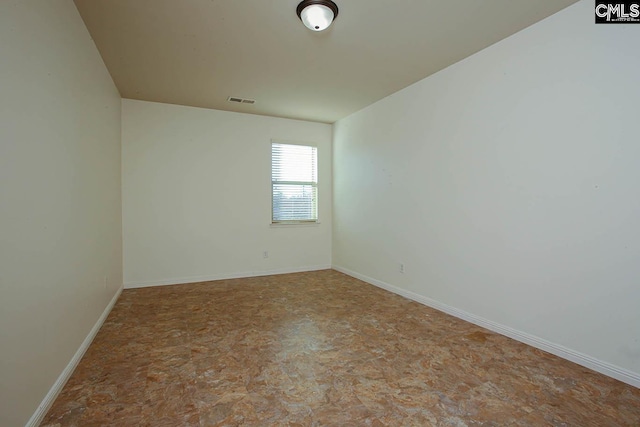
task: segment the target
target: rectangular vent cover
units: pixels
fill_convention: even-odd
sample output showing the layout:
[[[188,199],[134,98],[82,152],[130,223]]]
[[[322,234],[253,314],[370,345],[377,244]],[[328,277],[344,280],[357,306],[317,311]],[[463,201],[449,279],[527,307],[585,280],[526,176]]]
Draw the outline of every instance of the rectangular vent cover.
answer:
[[[252,99],[248,99],[236,97],[231,97],[231,96],[226,99],[230,102],[233,102],[247,104],[254,104],[256,101]]]

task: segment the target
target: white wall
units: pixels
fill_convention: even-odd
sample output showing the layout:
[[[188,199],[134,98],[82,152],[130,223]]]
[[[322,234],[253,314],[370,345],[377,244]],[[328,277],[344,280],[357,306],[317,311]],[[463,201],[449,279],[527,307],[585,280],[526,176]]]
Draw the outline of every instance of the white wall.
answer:
[[[331,125],[172,105],[129,100],[122,102],[124,273],[125,286],[142,286],[318,268],[329,268],[331,263]],[[270,165],[271,139],[317,144],[319,160],[319,226],[271,227]],[[263,259],[263,251],[269,251],[269,258]]]
[[[334,124],[334,203],[333,264],[347,271],[536,337],[623,370],[640,384],[640,150],[637,123],[640,114],[639,55],[640,25],[594,25],[593,2],[583,1],[493,46]],[[406,274],[399,274],[399,263],[405,263]]]
[[[0,351],[0,426],[24,426],[66,366],[122,284],[120,176],[120,97],[72,1],[68,0],[3,0],[0,4]]]

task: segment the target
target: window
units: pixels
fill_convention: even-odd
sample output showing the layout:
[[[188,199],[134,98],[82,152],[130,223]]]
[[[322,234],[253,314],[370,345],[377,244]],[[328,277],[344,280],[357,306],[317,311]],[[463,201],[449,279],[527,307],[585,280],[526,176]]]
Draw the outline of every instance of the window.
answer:
[[[317,222],[317,148],[311,146],[284,144],[272,142],[272,223],[286,223]]]

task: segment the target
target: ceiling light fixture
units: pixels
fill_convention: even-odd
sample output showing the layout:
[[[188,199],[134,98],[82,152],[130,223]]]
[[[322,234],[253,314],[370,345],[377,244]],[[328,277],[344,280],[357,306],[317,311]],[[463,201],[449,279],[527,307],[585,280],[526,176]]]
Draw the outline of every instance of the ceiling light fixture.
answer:
[[[338,14],[338,7],[332,0],[304,0],[298,4],[296,11],[297,14],[305,26],[313,31],[322,31],[329,27]]]

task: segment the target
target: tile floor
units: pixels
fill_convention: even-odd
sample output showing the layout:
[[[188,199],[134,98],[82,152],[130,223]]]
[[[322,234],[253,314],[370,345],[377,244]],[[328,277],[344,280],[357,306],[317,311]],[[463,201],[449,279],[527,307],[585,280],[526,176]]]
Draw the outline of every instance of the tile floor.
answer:
[[[86,354],[41,425],[47,426],[521,426],[640,426],[640,390],[574,364],[372,286],[335,271],[324,271],[129,290],[125,290]]]

